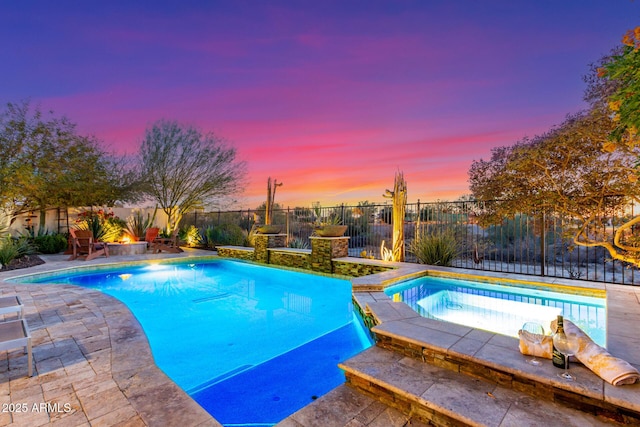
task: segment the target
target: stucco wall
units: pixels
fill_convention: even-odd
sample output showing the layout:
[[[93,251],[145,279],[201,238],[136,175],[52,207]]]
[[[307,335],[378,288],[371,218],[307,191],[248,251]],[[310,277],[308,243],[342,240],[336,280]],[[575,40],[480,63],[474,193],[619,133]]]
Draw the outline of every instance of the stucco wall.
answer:
[[[50,232],[67,232],[67,222],[69,227],[73,227],[77,219],[80,212],[92,209],[91,208],[69,208],[67,217],[64,210],[51,209],[46,212],[46,219],[44,228]],[[40,228],[40,215],[39,211],[34,211],[30,213],[25,213],[18,216],[9,228],[10,233],[15,236],[25,233],[30,223],[36,230]],[[142,208],[125,208],[121,207],[107,208],[93,207],[94,211],[102,209],[108,212],[112,211],[118,217],[126,221],[136,211],[141,211],[146,218],[146,214],[153,215],[154,207]],[[167,227],[167,215],[159,208],[156,214],[155,225],[161,228]]]

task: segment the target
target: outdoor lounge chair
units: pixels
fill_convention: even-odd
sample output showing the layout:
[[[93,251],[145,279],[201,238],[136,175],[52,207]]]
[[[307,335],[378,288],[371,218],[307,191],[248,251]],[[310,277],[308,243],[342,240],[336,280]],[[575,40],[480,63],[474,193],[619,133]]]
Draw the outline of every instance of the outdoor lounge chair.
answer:
[[[3,315],[14,313],[17,315],[17,318],[22,318],[24,315],[24,306],[19,296],[15,295],[9,296],[0,297],[0,314]]]
[[[167,238],[159,237],[155,238],[152,245],[154,254],[164,251],[170,253],[179,253],[184,251],[179,247],[179,237],[178,232],[180,231],[176,228],[172,233],[171,237]]]
[[[69,229],[72,242],[72,254],[69,260],[74,260],[82,256],[84,256],[87,261],[95,258],[101,255],[108,257],[109,255],[107,243],[94,241],[93,233],[89,230]]]
[[[160,230],[158,227],[151,227],[146,229],[145,234],[145,240],[147,243],[147,248],[150,248],[155,239],[157,238]]]
[[[19,347],[25,347],[25,352],[28,358],[28,376],[31,377],[33,372],[32,357],[32,342],[31,337],[26,320],[23,318],[4,322],[0,322],[0,351],[9,350]]]

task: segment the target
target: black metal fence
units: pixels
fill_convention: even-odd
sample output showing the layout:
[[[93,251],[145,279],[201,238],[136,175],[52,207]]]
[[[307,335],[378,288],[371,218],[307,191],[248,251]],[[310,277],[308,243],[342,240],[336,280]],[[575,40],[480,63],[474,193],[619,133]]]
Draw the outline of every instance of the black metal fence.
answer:
[[[640,284],[640,278],[636,268],[610,258],[604,248],[579,246],[573,244],[567,233],[573,221],[552,212],[542,215],[534,215],[523,213],[504,219],[500,224],[481,226],[476,219],[484,212],[486,205],[475,202],[441,202],[423,203],[419,202],[407,204],[405,223],[405,241],[408,249],[418,234],[425,232],[448,232],[454,236],[457,247],[456,256],[452,263],[453,267],[511,273],[546,276],[633,285]],[[339,205],[332,207],[291,208],[274,210],[272,223],[282,225],[284,233],[288,234],[290,245],[296,247],[309,247],[309,239],[317,223],[340,223],[348,226],[346,234],[349,238],[349,255],[381,258],[381,248],[383,244],[390,249],[392,238],[392,204],[361,204],[356,206]],[[227,224],[234,224],[249,232],[255,224],[260,224],[264,217],[264,210],[238,210],[240,211],[192,212],[183,218],[182,227],[194,225],[203,234],[207,228]],[[630,206],[628,210],[616,217],[598,219],[606,234],[612,236],[622,219],[634,215],[634,207]],[[417,262],[417,258],[407,250],[406,258],[407,262]]]

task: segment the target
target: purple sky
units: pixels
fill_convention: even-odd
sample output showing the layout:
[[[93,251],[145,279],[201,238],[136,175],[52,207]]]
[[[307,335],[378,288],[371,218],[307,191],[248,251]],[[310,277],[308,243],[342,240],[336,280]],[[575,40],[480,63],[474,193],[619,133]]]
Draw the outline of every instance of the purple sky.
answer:
[[[473,159],[488,158],[492,147],[512,144],[523,137],[542,133],[583,107],[583,77],[589,65],[618,45],[625,31],[640,24],[640,0],[378,1],[155,1],[43,1],[3,2],[0,6],[0,103],[28,100],[77,123],[81,132],[96,135],[112,152],[135,153],[147,127],[159,118],[172,119],[221,135],[236,147],[241,159],[247,161],[249,184],[234,207],[256,207],[266,199],[266,180],[270,176],[282,182],[275,201],[286,206],[308,206],[314,201],[330,204],[364,201],[381,202],[385,188],[392,188],[396,170],[404,171],[410,202],[453,199],[468,192],[467,172]]]

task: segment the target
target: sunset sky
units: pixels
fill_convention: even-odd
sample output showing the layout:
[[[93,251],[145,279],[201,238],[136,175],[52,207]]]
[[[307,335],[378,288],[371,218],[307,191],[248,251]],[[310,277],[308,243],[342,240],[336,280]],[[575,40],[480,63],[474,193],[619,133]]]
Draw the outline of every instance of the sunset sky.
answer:
[[[233,207],[256,207],[265,200],[268,176],[281,182],[275,201],[285,206],[308,206],[316,200],[328,205],[361,201],[380,202],[385,189],[392,188],[395,171],[404,171],[410,202],[454,199],[468,192],[467,172],[473,159],[488,158],[492,147],[512,144],[524,137],[542,133],[585,106],[582,97],[587,67],[620,43],[623,32],[640,24],[640,0],[581,0],[263,1],[113,1],[91,2],[58,0],[54,1],[11,1],[0,4],[0,103],[30,101],[76,122],[81,133],[94,134],[112,152],[135,154],[146,128],[157,119],[174,119],[226,138],[247,164],[249,183]]]

